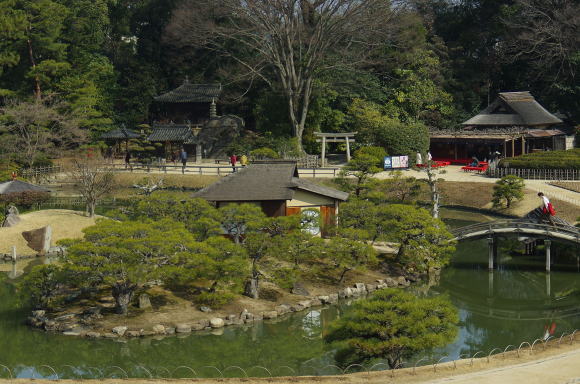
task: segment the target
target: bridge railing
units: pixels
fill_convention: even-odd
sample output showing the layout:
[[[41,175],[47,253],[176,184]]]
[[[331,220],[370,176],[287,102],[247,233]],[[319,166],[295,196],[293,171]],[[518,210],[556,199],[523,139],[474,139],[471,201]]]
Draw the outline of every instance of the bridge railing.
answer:
[[[506,229],[513,229],[513,233],[525,232],[530,229],[542,231],[549,235],[551,233],[559,233],[574,237],[580,242],[580,229],[572,226],[562,226],[564,225],[555,226],[548,224],[539,223],[528,220],[519,220],[501,220],[485,223],[480,223],[452,230],[451,233],[458,239],[462,238],[475,233],[486,231],[490,234],[494,234],[497,230]]]

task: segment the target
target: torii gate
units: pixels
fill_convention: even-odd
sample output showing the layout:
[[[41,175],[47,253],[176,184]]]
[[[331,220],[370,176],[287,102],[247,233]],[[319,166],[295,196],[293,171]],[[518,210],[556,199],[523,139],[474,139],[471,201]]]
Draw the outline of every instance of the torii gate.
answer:
[[[348,133],[315,133],[315,136],[319,137],[316,142],[322,143],[321,158],[321,166],[324,167],[326,162],[326,143],[346,143],[346,147],[347,161],[350,161],[351,157],[350,148],[350,144],[355,142],[354,136],[358,133],[356,132],[350,132]]]

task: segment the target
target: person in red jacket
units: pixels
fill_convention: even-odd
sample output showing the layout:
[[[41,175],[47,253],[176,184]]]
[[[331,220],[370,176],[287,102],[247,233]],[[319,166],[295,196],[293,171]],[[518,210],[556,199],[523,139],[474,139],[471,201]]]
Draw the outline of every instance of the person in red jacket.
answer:
[[[544,219],[548,219],[548,220],[551,224],[555,226],[556,225],[553,219],[553,217],[556,213],[554,208],[552,204],[548,198],[541,192],[539,192],[538,195],[542,200],[542,204],[541,208],[542,212],[542,220]]]
[[[230,162],[233,168],[233,172],[236,172],[236,170],[237,156],[234,154],[233,153],[230,157]]]

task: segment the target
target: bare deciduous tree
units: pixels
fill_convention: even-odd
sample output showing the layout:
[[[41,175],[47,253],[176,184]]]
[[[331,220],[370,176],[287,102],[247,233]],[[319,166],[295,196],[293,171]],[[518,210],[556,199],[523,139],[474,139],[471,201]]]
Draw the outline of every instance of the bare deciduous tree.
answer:
[[[505,48],[511,60],[526,59],[533,64],[539,75],[554,72],[556,77],[574,78],[579,67],[580,56],[580,2],[573,0],[515,0],[515,13],[503,19],[506,26],[512,30],[512,38],[505,43]]]
[[[165,33],[165,41],[178,46],[194,46],[213,50],[227,56],[244,68],[247,80],[261,79],[275,89],[281,89],[286,98],[293,136],[299,139],[300,147],[310,104],[314,81],[321,72],[340,67],[350,66],[363,62],[374,52],[374,48],[387,44],[393,37],[393,19],[400,8],[399,2],[384,0],[185,0],[174,12]]]
[[[94,217],[97,204],[99,200],[114,189],[115,181],[113,169],[105,165],[101,159],[97,158],[88,158],[74,159],[69,175],[74,182],[80,194],[86,202],[86,212],[89,217]]]
[[[4,145],[10,144],[10,149],[4,148],[5,152],[10,152],[20,158],[30,168],[39,153],[48,154],[52,148],[66,149],[70,145],[82,143],[86,138],[85,132],[79,129],[76,119],[62,112],[65,108],[61,103],[48,96],[42,101],[37,100],[28,102],[8,101],[6,105],[0,109],[0,133]]]

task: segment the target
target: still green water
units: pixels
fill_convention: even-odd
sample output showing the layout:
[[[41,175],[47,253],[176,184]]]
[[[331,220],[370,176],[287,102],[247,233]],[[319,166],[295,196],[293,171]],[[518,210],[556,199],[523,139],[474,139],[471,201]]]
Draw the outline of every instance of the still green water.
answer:
[[[0,283],[0,377],[8,377],[7,366],[17,378],[56,377],[52,369],[62,378],[79,378],[124,377],[126,372],[129,377],[194,377],[194,372],[199,377],[242,376],[259,376],[301,374],[321,375],[338,373],[333,350],[322,342],[321,336],[330,321],[349,309],[348,303],[302,313],[273,322],[263,322],[251,327],[222,329],[219,334],[193,334],[182,337],[132,339],[127,341],[107,340],[91,340],[52,334],[32,330],[22,323],[30,311],[19,306],[13,286],[6,282]],[[442,272],[439,282],[430,287],[411,287],[419,295],[446,294],[460,311],[461,324],[457,339],[446,347],[433,351],[427,351],[411,360],[407,365],[425,357],[428,363],[447,355],[451,359],[481,351],[486,354],[494,348],[504,348],[510,344],[518,345],[523,341],[531,342],[544,335],[545,327],[555,327],[555,336],[580,327],[580,275],[577,262],[578,250],[565,245],[553,246],[554,267],[550,276],[543,272],[544,260],[542,256],[513,257],[506,251],[509,241],[500,246],[499,269],[490,274],[487,269],[487,246],[485,240],[460,244],[451,265]],[[385,369],[384,365],[378,364],[373,369]]]

